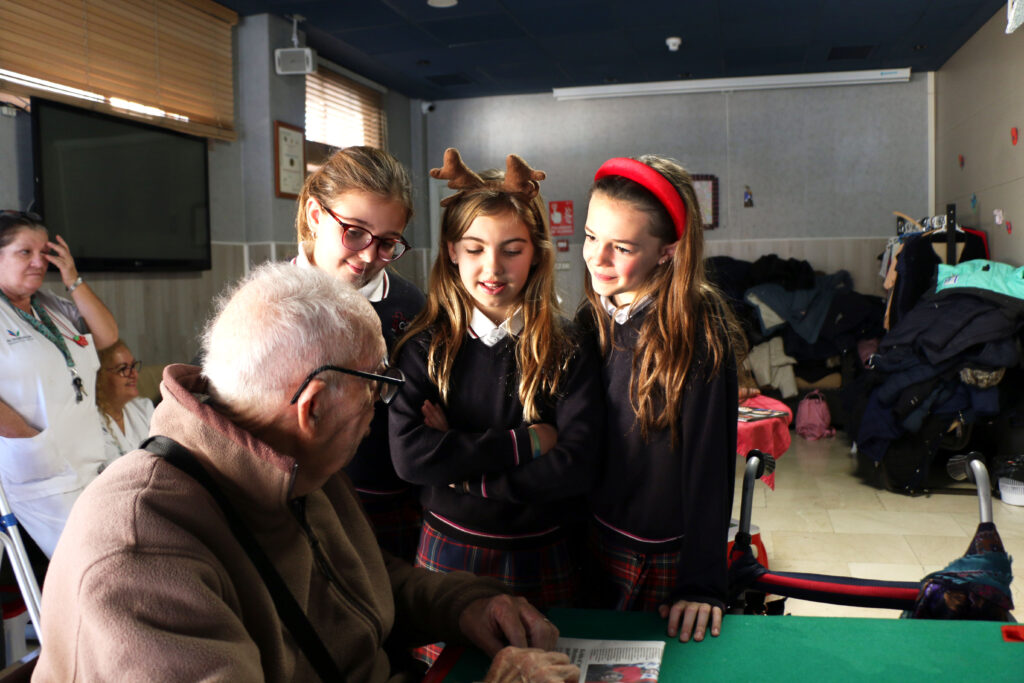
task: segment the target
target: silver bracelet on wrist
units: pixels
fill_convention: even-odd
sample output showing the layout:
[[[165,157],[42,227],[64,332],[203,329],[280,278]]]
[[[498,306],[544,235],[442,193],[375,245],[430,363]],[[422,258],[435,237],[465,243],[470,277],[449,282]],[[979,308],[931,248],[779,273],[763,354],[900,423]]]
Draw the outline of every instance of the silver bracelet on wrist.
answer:
[[[71,293],[78,287],[84,283],[83,279],[80,274],[72,284],[66,287],[67,293]]]

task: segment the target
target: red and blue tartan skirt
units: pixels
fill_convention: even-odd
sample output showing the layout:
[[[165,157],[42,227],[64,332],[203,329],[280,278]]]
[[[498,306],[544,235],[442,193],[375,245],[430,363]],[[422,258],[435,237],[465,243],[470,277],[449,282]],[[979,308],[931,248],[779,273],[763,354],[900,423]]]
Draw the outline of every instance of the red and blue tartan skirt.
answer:
[[[467,571],[480,576],[498,579],[517,595],[525,597],[535,606],[542,609],[554,606],[571,606],[578,587],[578,563],[568,540],[564,536],[555,540],[543,539],[538,547],[512,550],[490,548],[466,543],[442,532],[424,519],[415,564],[437,572]]]
[[[628,611],[657,611],[658,607],[665,602],[677,583],[679,567],[682,559],[682,550],[652,553],[641,553],[615,542],[613,537],[592,526],[590,537],[590,554],[587,605],[595,608]]]
[[[429,521],[424,520],[415,565],[437,572],[467,571],[479,576],[497,579],[517,595],[524,597],[537,607],[543,609],[554,606],[571,606],[577,592],[579,575],[577,558],[569,541],[564,536],[554,541],[543,539],[538,547],[512,550],[491,548],[469,544],[450,536],[430,525]],[[417,648],[415,656],[430,665],[439,656],[443,643]]]

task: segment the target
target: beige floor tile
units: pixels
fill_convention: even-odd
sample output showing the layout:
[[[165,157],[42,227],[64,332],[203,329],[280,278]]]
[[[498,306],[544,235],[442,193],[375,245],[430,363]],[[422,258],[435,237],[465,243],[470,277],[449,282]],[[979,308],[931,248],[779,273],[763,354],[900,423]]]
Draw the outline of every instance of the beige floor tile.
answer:
[[[833,488],[829,490],[824,490],[819,486],[812,488],[797,489],[789,488],[780,483],[777,487],[776,491],[767,495],[767,507],[793,508],[842,509],[883,510],[875,491],[865,488]]]
[[[928,534],[940,534],[954,536],[966,535],[952,515],[941,513],[877,510],[834,509],[827,511],[835,533],[856,533],[885,535]]]
[[[803,560],[785,557],[773,557],[769,551],[769,557],[772,571],[817,574],[829,576],[850,576],[850,570],[849,563],[839,561],[818,559],[810,560]]]
[[[850,575],[855,577],[874,580],[891,581],[920,581],[927,573],[920,564],[885,564],[869,562],[849,562]]]
[[[878,536],[870,534],[835,534],[804,532],[773,532],[773,538],[775,555],[782,559],[827,561],[831,559],[843,562],[876,562],[888,564],[898,564],[917,563],[917,558],[902,536]]]
[[[978,499],[975,490],[957,489],[955,493],[945,492],[913,497],[880,490],[877,494],[885,509],[896,512],[938,512],[974,514],[977,520],[978,508]]]
[[[904,537],[921,564],[935,565],[939,564],[943,566],[962,556],[966,552],[969,538],[927,535],[908,535]]]
[[[803,531],[831,533],[835,531],[829,519],[829,511],[822,509],[806,509],[795,507],[769,507],[765,509],[756,511],[752,516],[752,522],[759,526],[761,530],[774,532],[783,531]]]
[[[1024,538],[1024,522],[1008,515],[997,507],[993,507],[993,519],[1000,536],[1004,538]],[[971,513],[952,513],[951,516],[966,534],[973,536],[979,524],[979,513],[975,511]]]

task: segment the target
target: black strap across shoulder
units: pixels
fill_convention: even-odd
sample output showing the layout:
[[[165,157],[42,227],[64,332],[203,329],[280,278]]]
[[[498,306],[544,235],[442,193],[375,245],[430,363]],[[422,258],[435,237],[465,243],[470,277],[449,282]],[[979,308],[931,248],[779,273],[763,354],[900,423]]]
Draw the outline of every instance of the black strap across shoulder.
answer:
[[[341,681],[343,677],[323,642],[282,578],[230,502],[209,474],[197,461],[190,451],[169,437],[161,436],[151,436],[141,444],[141,448],[162,457],[169,463],[198,481],[211,495],[224,513],[233,533],[257,569],[271,596],[279,616],[322,681]]]

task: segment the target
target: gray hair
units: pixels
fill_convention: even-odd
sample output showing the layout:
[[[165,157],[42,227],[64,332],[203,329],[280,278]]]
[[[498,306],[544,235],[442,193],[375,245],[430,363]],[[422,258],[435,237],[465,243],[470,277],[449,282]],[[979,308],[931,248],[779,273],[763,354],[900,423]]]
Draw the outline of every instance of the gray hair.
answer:
[[[277,409],[289,399],[307,373],[323,364],[351,365],[372,353],[383,354],[385,349],[378,318],[367,300],[349,285],[334,278],[317,268],[305,268],[285,263],[272,263],[259,266],[218,298],[214,314],[202,334],[203,359],[202,370],[210,385],[210,395],[221,404],[240,415],[257,417]],[[334,388],[341,380],[340,373],[325,373],[323,379]]]

